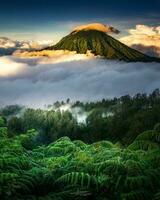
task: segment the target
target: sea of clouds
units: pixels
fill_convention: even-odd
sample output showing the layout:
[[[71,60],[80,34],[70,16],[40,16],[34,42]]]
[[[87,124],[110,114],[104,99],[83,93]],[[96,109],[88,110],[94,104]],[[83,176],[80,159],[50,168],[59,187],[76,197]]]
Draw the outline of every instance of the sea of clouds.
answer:
[[[51,104],[58,100],[65,100],[69,98],[72,100],[90,101],[97,100],[104,98],[109,98],[128,94],[133,95],[140,92],[150,92],[160,86],[160,63],[142,63],[138,62],[134,63],[128,63],[121,61],[109,61],[91,56],[65,53],[67,54],[61,54],[50,57],[34,57],[30,58],[26,57],[8,56],[0,57],[0,105],[17,104],[21,104],[36,107],[42,106],[46,104]]]

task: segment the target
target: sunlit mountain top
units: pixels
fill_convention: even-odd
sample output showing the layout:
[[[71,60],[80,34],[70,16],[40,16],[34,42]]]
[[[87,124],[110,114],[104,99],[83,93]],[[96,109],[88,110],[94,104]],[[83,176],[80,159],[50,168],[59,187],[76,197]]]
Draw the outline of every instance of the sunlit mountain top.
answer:
[[[91,24],[86,24],[78,26],[77,26],[73,29],[72,33],[75,33],[81,31],[95,30],[100,31],[106,33],[114,33],[118,34],[120,31],[115,28],[111,26],[100,23],[89,23]]]

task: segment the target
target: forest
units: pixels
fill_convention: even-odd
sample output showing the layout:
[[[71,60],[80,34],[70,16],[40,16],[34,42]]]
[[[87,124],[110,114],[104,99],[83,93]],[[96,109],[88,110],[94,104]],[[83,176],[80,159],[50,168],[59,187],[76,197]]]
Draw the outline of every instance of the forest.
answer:
[[[95,102],[83,102],[77,101],[73,102],[69,99],[61,102],[56,102],[43,108],[31,108],[19,105],[9,105],[0,108],[0,199],[5,200],[72,200],[160,200],[160,90],[156,89],[150,94],[137,94],[133,96],[128,95],[117,98],[109,99],[105,99]]]

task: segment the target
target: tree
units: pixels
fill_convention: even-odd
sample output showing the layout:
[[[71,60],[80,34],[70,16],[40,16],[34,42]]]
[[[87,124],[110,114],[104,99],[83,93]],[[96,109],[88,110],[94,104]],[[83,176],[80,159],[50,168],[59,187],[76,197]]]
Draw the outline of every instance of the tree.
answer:
[[[15,117],[15,116],[11,118],[8,122],[8,134],[9,136],[13,136],[17,134],[19,134],[23,132],[23,127],[22,129],[23,125],[22,127],[22,122],[21,118]]]
[[[6,119],[4,117],[0,116],[0,127],[5,127],[6,125]]]
[[[154,126],[154,130],[160,133],[160,123],[158,123]]]
[[[30,129],[32,130],[28,130],[25,134],[20,134],[22,135],[18,136],[18,138],[20,141],[22,145],[25,149],[31,150],[36,147],[37,143],[36,145],[36,139],[38,135],[38,132],[34,129]]]

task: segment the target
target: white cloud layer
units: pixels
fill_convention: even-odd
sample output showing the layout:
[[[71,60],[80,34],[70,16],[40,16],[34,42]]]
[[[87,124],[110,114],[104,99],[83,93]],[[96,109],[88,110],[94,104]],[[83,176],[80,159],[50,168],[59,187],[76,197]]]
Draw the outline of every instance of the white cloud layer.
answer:
[[[129,32],[130,35],[121,38],[120,41],[142,52],[152,56],[160,56],[160,26],[154,27],[155,26],[138,25],[134,28],[136,29],[130,29]]]
[[[95,100],[129,94],[133,95],[139,92],[150,92],[160,86],[160,68],[159,63],[128,63],[116,61],[109,61],[96,58],[74,60],[74,55],[70,55],[71,59],[66,61],[64,56],[58,64],[54,58],[38,57],[40,58],[20,58],[12,56],[0,57],[0,105],[9,104],[15,104],[15,103],[33,106],[40,106],[52,103],[57,100],[65,100],[69,98],[73,100]]]
[[[16,51],[17,50],[21,50],[36,49],[40,49],[45,47],[51,44],[53,42],[49,40],[33,41],[23,41],[13,40],[6,37],[0,37],[0,55],[9,55]]]

